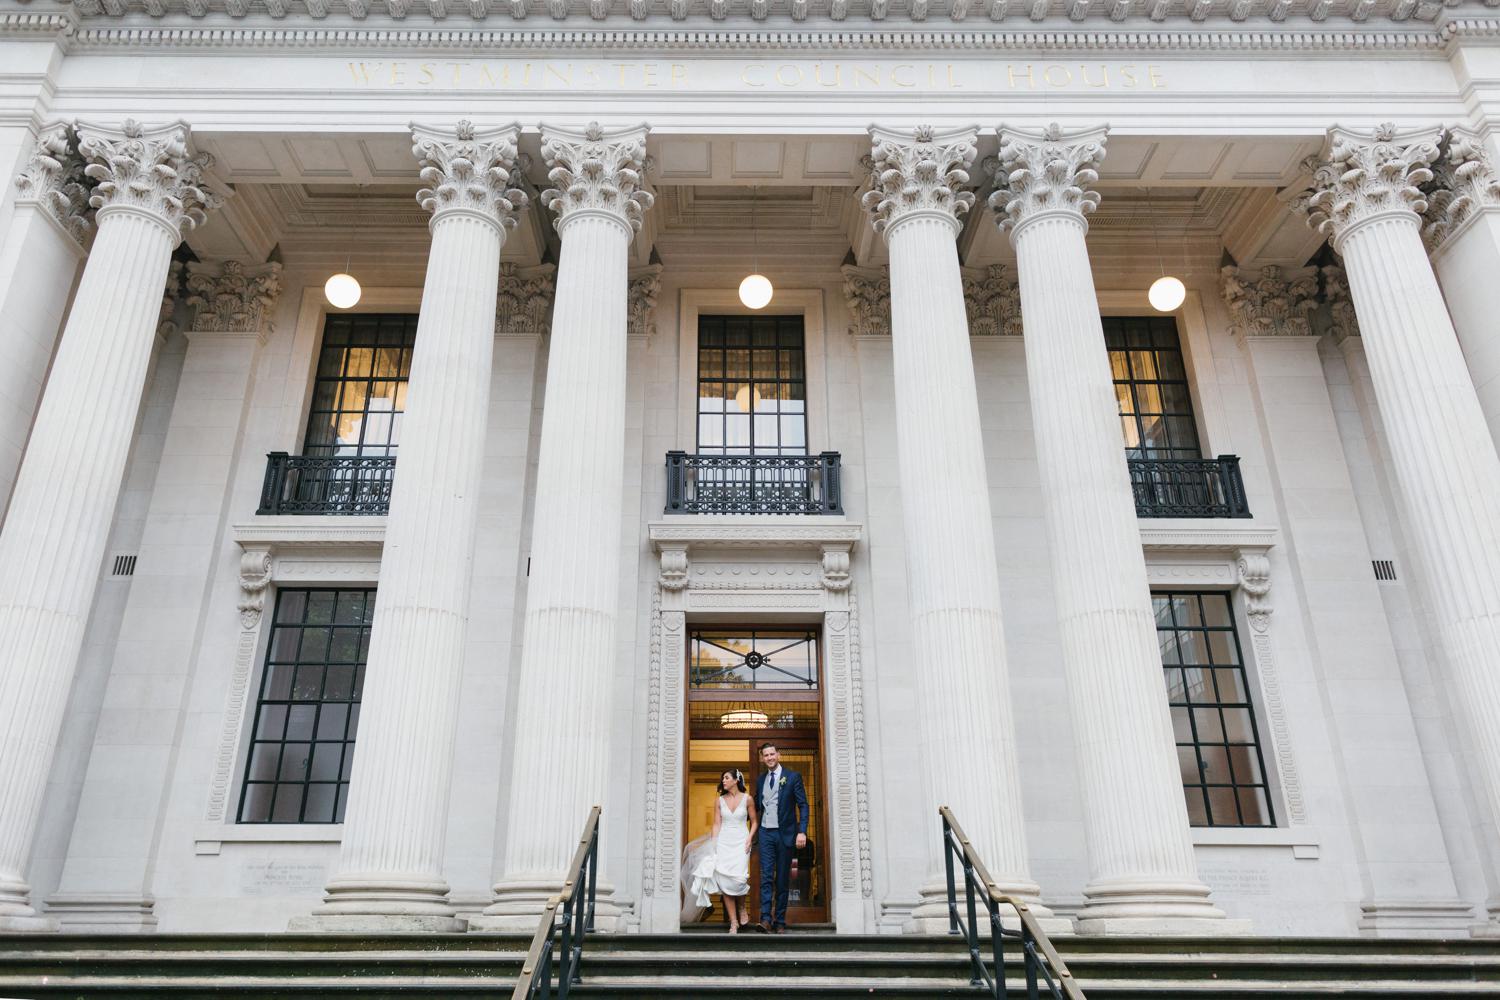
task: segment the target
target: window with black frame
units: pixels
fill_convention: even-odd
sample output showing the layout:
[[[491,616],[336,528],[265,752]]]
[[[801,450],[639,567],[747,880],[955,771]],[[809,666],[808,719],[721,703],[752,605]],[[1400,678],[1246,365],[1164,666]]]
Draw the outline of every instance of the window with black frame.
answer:
[[[1112,370],[1127,458],[1135,459],[1200,459],[1201,449],[1185,365],[1175,319],[1167,317],[1102,317],[1102,321]]]
[[[697,431],[697,452],[704,455],[806,455],[807,449],[805,350],[803,318],[799,315],[763,316],[699,316]]]
[[[1172,592],[1154,592],[1152,597],[1177,751],[1190,821],[1193,826],[1266,827],[1275,823],[1256,719],[1229,594],[1222,592]]]
[[[398,446],[418,317],[410,314],[368,314],[330,315],[326,320],[303,448],[305,456],[395,457]]]
[[[345,812],[376,593],[373,589],[282,589],[277,595],[253,721],[238,817],[240,823],[342,823]]]

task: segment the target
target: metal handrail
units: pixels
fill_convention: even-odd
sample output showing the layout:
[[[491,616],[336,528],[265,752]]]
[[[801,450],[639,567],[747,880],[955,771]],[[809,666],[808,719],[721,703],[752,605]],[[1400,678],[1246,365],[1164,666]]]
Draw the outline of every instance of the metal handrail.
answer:
[[[842,515],[840,453],[828,451],[810,455],[715,455],[670,451],[666,455],[666,514],[791,514]]]
[[[542,914],[523,963],[522,970],[512,994],[512,1000],[551,1000],[553,993],[554,940],[560,935],[558,948],[556,1000],[566,1000],[572,987],[581,980],[580,968],[585,935],[594,930],[597,871],[598,826],[601,810],[596,804],[590,812],[560,892],[550,898]]]
[[[1138,518],[1172,518],[1195,517],[1218,518],[1247,518],[1251,517],[1238,457],[1234,455],[1221,455],[1216,458],[1127,459]]]
[[[272,452],[268,454],[258,515],[309,514],[366,515],[385,515],[388,511],[396,460],[394,456],[290,455],[285,452]]]
[[[984,985],[995,1000],[1008,998],[1003,944],[1006,939],[1020,940],[1028,1000],[1040,1000],[1039,987],[1044,980],[1053,1000],[1087,1000],[1026,902],[1000,891],[950,809],[944,805],[939,811],[942,819],[950,928],[950,934],[965,934],[972,968],[971,985]],[[981,896],[989,917],[992,966],[986,964],[981,952],[976,895]],[[967,920],[960,918],[955,871],[955,857],[962,867],[964,874]],[[1005,928],[1000,915],[1002,906],[1013,908],[1020,923],[1019,929]]]

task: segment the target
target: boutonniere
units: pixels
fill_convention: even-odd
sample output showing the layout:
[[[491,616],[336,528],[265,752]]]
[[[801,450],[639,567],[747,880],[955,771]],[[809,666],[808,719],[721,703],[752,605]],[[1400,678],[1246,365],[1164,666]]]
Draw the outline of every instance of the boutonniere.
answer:
[[[786,785],[786,779],[784,775],[779,780],[778,787]]]

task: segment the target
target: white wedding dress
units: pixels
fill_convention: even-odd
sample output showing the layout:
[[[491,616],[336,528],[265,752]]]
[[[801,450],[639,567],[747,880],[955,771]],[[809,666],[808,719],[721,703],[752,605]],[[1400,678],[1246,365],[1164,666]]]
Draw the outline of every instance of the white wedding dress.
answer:
[[[749,857],[747,847],[749,839],[748,812],[748,795],[743,794],[733,811],[727,805],[724,798],[720,797],[717,804],[721,821],[720,831],[712,852],[703,857],[692,873],[690,895],[698,907],[707,908],[712,906],[711,893],[739,897],[747,894],[749,886]]]

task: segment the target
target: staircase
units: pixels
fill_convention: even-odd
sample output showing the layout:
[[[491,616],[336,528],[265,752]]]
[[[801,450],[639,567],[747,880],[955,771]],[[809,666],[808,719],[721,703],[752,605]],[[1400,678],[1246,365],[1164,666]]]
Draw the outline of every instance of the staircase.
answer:
[[[528,941],[525,936],[461,935],[157,935],[133,936],[68,935],[0,937],[0,998],[214,998],[229,1000],[285,998],[509,997]],[[1500,1000],[1500,942],[1258,938],[1238,939],[1123,938],[1111,939],[1061,937],[1053,939],[1089,1000],[1303,1000],[1332,997],[1431,1000],[1462,997]],[[962,938],[916,936],[845,937],[795,932],[785,935],[589,935],[583,962],[584,980],[571,994],[579,1000],[608,997],[638,1000],[771,1000],[784,997],[850,999],[984,997],[970,985]]]

